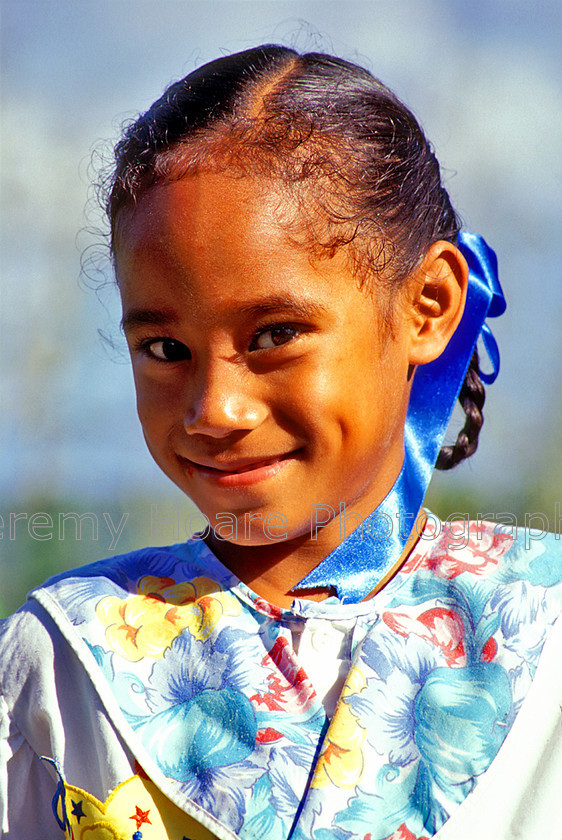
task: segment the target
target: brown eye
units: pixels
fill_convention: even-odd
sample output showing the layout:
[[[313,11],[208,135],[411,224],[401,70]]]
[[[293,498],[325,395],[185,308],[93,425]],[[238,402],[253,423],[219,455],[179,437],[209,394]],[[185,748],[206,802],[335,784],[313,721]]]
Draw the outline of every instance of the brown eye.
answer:
[[[269,327],[258,334],[252,343],[250,350],[270,349],[287,343],[299,335],[299,329],[293,325],[287,324],[282,324]]]
[[[171,339],[161,339],[151,342],[147,347],[149,354],[160,361],[173,362],[188,360],[192,357],[189,348],[181,342]]]

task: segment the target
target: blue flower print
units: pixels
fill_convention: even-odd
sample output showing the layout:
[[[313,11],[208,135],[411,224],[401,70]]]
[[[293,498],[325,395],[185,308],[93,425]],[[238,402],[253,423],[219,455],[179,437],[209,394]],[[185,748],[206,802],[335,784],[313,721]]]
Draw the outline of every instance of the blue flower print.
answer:
[[[172,706],[136,724],[135,728],[148,752],[156,761],[166,775],[185,782],[193,775],[202,777],[217,767],[223,767],[243,761],[254,751],[257,732],[256,717],[251,703],[242,693],[230,688],[202,690],[189,701]]]
[[[265,772],[268,752],[257,742],[258,718],[245,689],[257,686],[266,689],[268,671],[262,666],[263,652],[259,637],[242,630],[225,627],[214,636],[203,641],[197,640],[187,631],[177,638],[161,659],[154,661],[147,686],[150,693],[151,714],[129,716],[129,722],[147,750],[165,775],[179,781],[182,792],[238,832],[245,814],[246,802],[252,787]]]
[[[361,658],[367,667],[368,681],[368,700],[362,700],[360,695],[350,697],[348,701],[360,716],[360,721],[367,731],[367,739],[377,753],[387,755],[391,765],[405,767],[420,756],[414,738],[414,705],[417,694],[432,671],[444,663],[440,650],[427,640],[416,637],[405,638],[382,626],[378,633],[366,639],[363,646]]]
[[[511,722],[512,697],[509,678],[505,670],[495,663],[480,663],[460,669],[438,668],[431,673],[416,697],[414,712],[415,720],[415,739],[424,763],[436,785],[453,801],[461,801],[474,785],[473,778],[486,770],[502,744]]]

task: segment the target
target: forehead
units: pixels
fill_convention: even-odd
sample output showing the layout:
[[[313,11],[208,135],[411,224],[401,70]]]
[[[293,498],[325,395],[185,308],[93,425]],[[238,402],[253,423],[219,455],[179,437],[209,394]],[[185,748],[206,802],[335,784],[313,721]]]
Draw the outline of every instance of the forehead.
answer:
[[[124,210],[116,238],[115,263],[125,313],[130,309],[178,309],[211,326],[229,310],[278,309],[281,300],[297,302],[301,312],[329,308],[336,320],[345,319],[349,304],[365,306],[366,296],[360,292],[343,249],[321,259],[313,257],[305,242],[295,241],[290,224],[298,214],[298,207],[270,183],[257,179],[205,172],[172,182],[159,184],[147,191],[132,210]]]
[[[289,247],[290,243],[287,227],[297,208],[274,184],[257,178],[239,177],[222,173],[203,172],[179,180],[157,184],[144,193],[133,207],[123,209],[118,219],[115,241],[115,254],[118,267],[120,256],[125,253],[129,256],[147,256],[149,250],[161,256],[174,252],[201,251],[214,252],[218,255],[226,249],[230,257],[247,255],[250,250],[254,258],[273,244],[277,247]]]

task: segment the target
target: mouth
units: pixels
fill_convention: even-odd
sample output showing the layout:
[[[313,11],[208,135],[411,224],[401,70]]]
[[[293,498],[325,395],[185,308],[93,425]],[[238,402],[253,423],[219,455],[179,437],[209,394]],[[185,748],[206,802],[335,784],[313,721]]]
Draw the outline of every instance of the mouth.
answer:
[[[280,472],[295,458],[296,452],[292,451],[283,454],[257,459],[220,462],[216,460],[205,463],[198,462],[179,456],[180,462],[188,469],[191,474],[196,474],[223,487],[232,487],[247,486],[272,477]]]

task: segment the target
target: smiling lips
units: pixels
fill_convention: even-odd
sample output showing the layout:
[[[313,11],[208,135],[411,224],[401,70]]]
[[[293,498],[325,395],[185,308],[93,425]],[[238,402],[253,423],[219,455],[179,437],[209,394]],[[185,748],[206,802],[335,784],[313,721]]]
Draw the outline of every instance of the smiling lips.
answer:
[[[277,474],[287,465],[290,459],[294,456],[294,451],[284,454],[257,461],[234,463],[228,468],[203,464],[181,457],[181,461],[189,465],[190,471],[210,480],[221,487],[239,487],[252,485]]]

